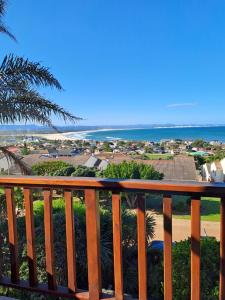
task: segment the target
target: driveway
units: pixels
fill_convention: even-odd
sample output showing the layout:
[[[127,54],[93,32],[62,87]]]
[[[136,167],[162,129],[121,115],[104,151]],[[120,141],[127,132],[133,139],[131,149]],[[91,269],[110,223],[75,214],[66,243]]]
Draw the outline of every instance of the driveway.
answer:
[[[190,220],[185,220],[173,218],[172,222],[173,234],[172,232],[173,240],[174,241],[178,241],[186,239],[191,236],[191,225]],[[218,222],[202,221],[201,224],[201,236],[211,236],[216,237],[217,241],[218,240],[220,239],[220,228],[219,230],[220,223]],[[163,240],[163,217],[160,215],[156,215],[156,220],[155,235],[154,240]]]

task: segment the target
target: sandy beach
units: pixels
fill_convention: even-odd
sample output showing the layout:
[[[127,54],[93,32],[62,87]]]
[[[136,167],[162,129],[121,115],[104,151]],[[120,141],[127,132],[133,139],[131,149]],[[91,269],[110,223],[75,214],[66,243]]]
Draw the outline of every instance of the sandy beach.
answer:
[[[105,129],[91,130],[78,131],[61,133],[49,133],[51,134],[46,133],[42,133],[32,134],[32,136],[34,136],[47,139],[50,140],[84,140],[89,139],[85,137],[90,133],[102,131],[120,130],[124,130],[123,128],[119,129],[109,128]],[[130,130],[137,129],[135,128],[131,128]]]
[[[51,134],[46,133],[42,133],[32,134],[32,136],[35,136],[43,138],[50,140],[88,140],[88,134],[91,133],[103,131],[119,131],[124,130],[124,128],[107,128],[103,129],[89,130],[77,131],[61,133],[49,133]],[[141,129],[139,128],[128,128],[130,129],[125,129],[127,130]]]

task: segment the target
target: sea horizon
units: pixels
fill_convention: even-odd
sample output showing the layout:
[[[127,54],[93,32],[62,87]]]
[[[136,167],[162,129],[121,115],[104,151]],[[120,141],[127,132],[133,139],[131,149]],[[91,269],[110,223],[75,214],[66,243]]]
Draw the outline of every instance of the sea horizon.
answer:
[[[119,128],[115,129],[103,128],[94,130],[78,131],[70,132],[62,134],[68,138],[84,140],[107,141],[119,140],[140,141],[151,141],[156,142],[167,139],[168,140],[174,139],[189,140],[203,139],[207,141],[216,141],[225,142],[225,126],[221,126],[217,125],[213,126],[200,126],[196,125],[194,126],[188,125],[190,126],[184,126],[165,127],[143,128]]]
[[[147,125],[128,125],[96,126],[62,126],[58,127],[60,134],[51,128],[34,125],[16,125],[0,126],[0,135],[33,135],[40,134],[47,138],[49,134],[56,137],[54,139],[60,139],[60,136],[67,139],[78,140],[112,141],[115,140],[142,141],[149,141],[158,142],[161,140],[170,140],[174,139],[189,140],[203,139],[207,141],[219,141],[225,144],[225,125],[221,125],[217,124],[213,125],[207,124],[203,125],[193,124],[180,124],[182,125],[174,124],[151,124]]]

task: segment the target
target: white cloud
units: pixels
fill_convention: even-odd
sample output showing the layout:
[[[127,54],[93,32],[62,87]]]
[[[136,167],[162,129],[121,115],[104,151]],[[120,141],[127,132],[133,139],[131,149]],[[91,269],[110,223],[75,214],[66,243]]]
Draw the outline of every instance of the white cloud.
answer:
[[[198,104],[195,102],[188,102],[186,103],[176,103],[168,104],[167,107],[169,108],[173,108],[186,107],[190,107],[195,106]]]

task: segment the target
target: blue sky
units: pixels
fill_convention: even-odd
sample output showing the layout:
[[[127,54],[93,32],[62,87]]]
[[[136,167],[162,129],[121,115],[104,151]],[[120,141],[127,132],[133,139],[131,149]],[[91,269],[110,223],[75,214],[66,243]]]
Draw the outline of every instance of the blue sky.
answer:
[[[73,113],[86,119],[80,123],[86,125],[136,124],[169,123],[182,124],[225,123],[225,1],[221,0],[171,0],[67,0],[63,1],[53,0],[10,0],[6,21],[18,40],[17,44],[1,35],[2,57],[7,53],[12,52],[43,64],[50,67],[52,71],[61,82],[65,90],[61,93],[51,90],[43,90],[44,94]],[[54,121],[59,124],[59,120]]]

